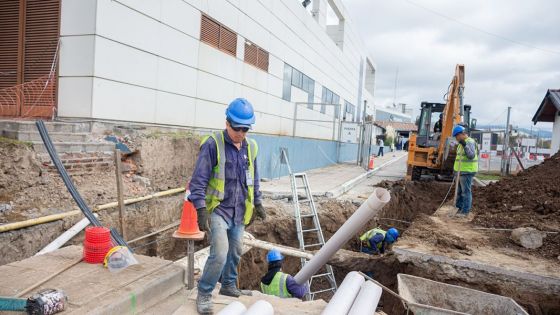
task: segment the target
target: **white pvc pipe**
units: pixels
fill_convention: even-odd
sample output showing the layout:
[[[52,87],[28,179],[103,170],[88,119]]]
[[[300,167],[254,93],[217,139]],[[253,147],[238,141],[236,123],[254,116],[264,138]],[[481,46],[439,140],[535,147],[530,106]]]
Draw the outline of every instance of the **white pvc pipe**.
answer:
[[[322,247],[314,256],[294,277],[295,281],[300,285],[306,283],[322,266],[326,264],[331,257],[354,235],[359,232],[368,221],[385,205],[390,201],[390,194],[386,189],[380,188],[376,188],[370,196],[356,211]]]
[[[334,295],[321,314],[322,315],[336,315],[347,314],[355,300],[359,292],[362,285],[365,281],[364,277],[357,272],[353,271],[348,273]],[[359,314],[367,314],[363,312]]]
[[[351,315],[374,314],[382,294],[382,288],[374,283],[370,281],[365,281],[362,285],[358,294],[348,314]]]
[[[53,251],[60,248],[62,246],[90,224],[90,221],[86,218],[84,218],[78,222],[58,237],[53,241],[43,248],[42,250],[35,254],[35,256],[45,254]],[[95,218],[99,216],[94,213]]]
[[[272,305],[268,302],[264,300],[260,300],[251,305],[250,308],[242,315],[274,315],[274,310]]]
[[[245,306],[241,302],[237,301],[233,301],[220,311],[216,314],[219,315],[241,315],[247,310]]]

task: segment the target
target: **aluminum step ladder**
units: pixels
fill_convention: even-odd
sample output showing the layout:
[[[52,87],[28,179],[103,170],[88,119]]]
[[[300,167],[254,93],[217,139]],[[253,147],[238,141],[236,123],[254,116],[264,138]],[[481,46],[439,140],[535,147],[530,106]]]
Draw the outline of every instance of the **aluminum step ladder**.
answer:
[[[323,246],[325,242],[314,200],[313,199],[306,173],[293,173],[289,164],[286,152],[282,151],[286,163],[290,174],[290,178],[292,195],[292,201],[294,208],[297,234],[299,245],[301,250],[319,250]],[[306,297],[307,300],[314,300],[315,296],[320,293],[330,292],[333,294],[337,291],[337,286],[332,266],[325,264],[308,282],[309,292]],[[301,262],[302,267],[309,261],[302,257]],[[303,198],[300,198],[300,192],[303,192]],[[318,284],[322,288],[316,288]]]

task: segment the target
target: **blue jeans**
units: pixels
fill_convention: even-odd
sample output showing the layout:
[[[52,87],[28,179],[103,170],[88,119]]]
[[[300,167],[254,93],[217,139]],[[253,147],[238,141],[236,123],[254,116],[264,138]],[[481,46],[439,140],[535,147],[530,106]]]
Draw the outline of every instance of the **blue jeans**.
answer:
[[[471,187],[474,174],[461,174],[460,176],[458,189],[457,196],[457,201],[456,206],[459,210],[459,213],[464,214],[468,214],[472,206],[472,192]]]
[[[218,214],[212,213],[210,217],[210,228],[211,232],[210,249],[210,253],[198,285],[198,290],[199,294],[210,295],[221,277],[222,286],[227,287],[236,286],[238,273],[237,268],[242,252],[242,240],[244,232],[244,224],[235,225],[233,222],[229,224]]]

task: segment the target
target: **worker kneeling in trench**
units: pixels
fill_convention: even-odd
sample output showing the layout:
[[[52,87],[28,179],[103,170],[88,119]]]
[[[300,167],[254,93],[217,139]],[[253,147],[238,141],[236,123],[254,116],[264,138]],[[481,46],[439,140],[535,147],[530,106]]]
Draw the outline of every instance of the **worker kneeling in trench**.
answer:
[[[283,273],[281,270],[284,257],[282,255],[278,250],[272,249],[267,255],[268,267],[268,271],[261,279],[261,291],[265,294],[277,296],[283,298],[292,298],[290,297],[302,298],[308,293],[308,289],[306,284],[301,285],[297,284],[293,277],[291,275]]]
[[[390,228],[386,231],[380,228],[375,228],[366,232],[360,236],[361,246],[361,252],[372,254],[384,254],[385,250],[393,244],[398,239],[399,235],[398,230],[394,228]]]

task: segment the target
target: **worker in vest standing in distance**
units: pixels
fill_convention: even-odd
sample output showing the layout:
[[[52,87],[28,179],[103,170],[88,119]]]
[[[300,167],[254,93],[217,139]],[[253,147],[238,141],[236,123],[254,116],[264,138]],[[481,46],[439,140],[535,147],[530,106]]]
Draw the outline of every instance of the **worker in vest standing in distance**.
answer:
[[[472,191],[471,189],[473,178],[478,171],[478,150],[476,141],[468,136],[464,127],[460,125],[458,125],[453,128],[452,134],[459,143],[457,147],[454,165],[454,170],[456,174],[460,171],[459,182],[457,193],[457,200],[455,206],[458,208],[457,217],[465,217],[469,214],[472,204]]]
[[[252,105],[245,98],[237,98],[230,103],[226,110],[226,129],[212,134],[201,141],[200,151],[190,183],[190,198],[197,210],[199,229],[210,232],[210,253],[198,285],[197,309],[200,314],[213,314],[212,292],[221,277],[220,294],[235,297],[250,295],[251,291],[244,291],[237,288],[237,268],[242,252],[242,241],[245,225],[249,224],[253,218],[253,214],[264,220],[267,214],[261,203],[257,165],[257,157],[258,147],[255,141],[246,137],[247,133],[255,122],[255,117]]]
[[[282,255],[278,250],[274,249],[267,254],[268,270],[266,274],[261,279],[261,291],[265,294],[277,296],[283,298],[289,298],[294,297],[302,299],[307,294],[308,290],[306,284],[301,285],[297,284],[292,276],[283,272],[281,270],[284,257]]]

